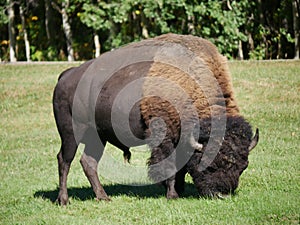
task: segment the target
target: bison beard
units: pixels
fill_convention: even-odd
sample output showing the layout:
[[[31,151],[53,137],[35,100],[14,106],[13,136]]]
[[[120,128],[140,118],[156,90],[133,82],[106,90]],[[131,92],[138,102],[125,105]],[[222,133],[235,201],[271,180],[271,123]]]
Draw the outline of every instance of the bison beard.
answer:
[[[196,152],[191,158],[187,164],[187,170],[191,175],[200,195],[208,197],[219,197],[223,194],[228,194],[233,193],[238,186],[239,178],[242,173],[248,166],[248,155],[250,150],[249,147],[252,140],[252,133],[251,126],[241,116],[237,117],[228,117],[227,119],[226,132],[219,151],[217,155],[207,168],[203,169],[198,164],[205,164],[202,158],[203,156],[203,152]],[[204,151],[211,151],[211,148],[215,148],[219,146],[219,143],[214,138],[210,136],[211,124],[211,117],[200,121],[200,137],[199,141],[204,144]],[[210,147],[207,146],[209,139],[212,143]]]
[[[156,182],[160,182],[166,187],[168,199],[177,198],[184,189],[184,178],[187,172],[191,175],[200,195],[207,196],[216,196],[231,193],[237,188],[240,176],[247,167],[248,163],[248,154],[256,145],[258,141],[258,131],[253,139],[251,127],[240,114],[233,92],[230,76],[225,58],[219,54],[215,46],[206,40],[198,37],[181,35],[167,34],[156,38],[132,44],[126,47],[105,54],[99,58],[85,63],[81,66],[64,71],[61,75],[55,88],[53,98],[53,106],[56,123],[61,139],[61,148],[57,156],[59,171],[59,192],[57,202],[63,205],[68,204],[67,181],[68,173],[79,143],[85,143],[85,149],[80,161],[84,171],[98,199],[109,200],[99,180],[97,168],[106,143],[109,142],[123,151],[125,160],[129,161],[131,155],[129,148],[136,145],[149,144],[151,151],[151,156],[148,161],[149,169],[149,176]],[[122,55],[119,61],[129,52],[133,54],[140,48],[146,47],[160,49],[169,44],[186,49],[180,53],[170,50],[172,57],[189,62],[191,55],[195,58],[197,73],[193,76],[176,66],[156,60],[146,60],[119,68],[106,80],[98,75],[100,70],[107,71],[98,65],[109,67],[114,65],[109,59]],[[112,114],[120,115],[129,108],[126,102],[121,102],[114,112],[113,107],[118,95],[125,86],[142,78],[148,78],[135,88],[136,96],[128,92],[124,99],[129,102],[140,98],[134,105],[130,112],[129,118],[130,128],[135,138],[128,138],[123,128],[122,121],[118,121],[117,127],[113,127]],[[223,140],[212,132],[212,121],[217,121],[225,118],[225,134]],[[181,94],[178,90],[163,84],[162,79],[178,86],[186,95]],[[86,81],[82,95],[78,94],[77,88],[83,79]],[[93,100],[93,89],[101,86],[95,102]],[[213,84],[215,83],[221,91],[221,95]],[[119,138],[116,132],[125,134]],[[91,117],[91,107],[95,112]],[[216,155],[211,154],[217,151]],[[89,73],[85,71],[95,71]]]

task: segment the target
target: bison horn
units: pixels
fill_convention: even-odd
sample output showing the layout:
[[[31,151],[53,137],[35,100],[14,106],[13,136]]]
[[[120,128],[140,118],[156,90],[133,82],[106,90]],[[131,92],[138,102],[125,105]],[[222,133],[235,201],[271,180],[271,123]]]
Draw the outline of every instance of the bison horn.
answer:
[[[258,142],[259,138],[259,130],[257,127],[256,132],[254,137],[253,137],[249,146],[248,149],[250,151],[255,148]]]
[[[215,194],[215,198],[216,197],[219,199],[224,200],[230,196],[228,195],[223,195],[223,194],[219,192]]]
[[[193,134],[191,134],[190,139],[190,141],[191,147],[198,151],[202,151],[203,145],[197,142],[194,137]]]

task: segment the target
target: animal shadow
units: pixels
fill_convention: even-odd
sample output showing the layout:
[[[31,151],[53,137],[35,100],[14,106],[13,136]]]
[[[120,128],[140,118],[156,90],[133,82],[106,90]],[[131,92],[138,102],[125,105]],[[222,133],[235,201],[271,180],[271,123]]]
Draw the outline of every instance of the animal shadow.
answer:
[[[130,186],[118,184],[112,184],[110,185],[104,185],[104,188],[107,194],[112,197],[115,196],[125,195],[140,198],[158,198],[165,197],[165,189],[161,186],[156,184],[152,185],[142,186]],[[96,197],[91,187],[69,187],[68,190],[68,194],[70,198],[78,199],[82,201],[90,200]],[[58,195],[59,190],[58,188],[54,190],[40,190],[35,192],[34,195],[35,198],[42,198],[46,200],[49,200],[54,203]],[[186,183],[184,193],[179,197],[189,198],[187,197],[197,198],[198,194],[193,184]]]

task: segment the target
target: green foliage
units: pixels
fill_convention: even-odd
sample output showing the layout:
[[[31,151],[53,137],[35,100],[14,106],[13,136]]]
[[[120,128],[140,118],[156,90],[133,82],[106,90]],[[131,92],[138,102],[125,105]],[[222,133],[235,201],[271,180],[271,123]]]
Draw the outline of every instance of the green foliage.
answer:
[[[108,51],[128,43],[170,32],[181,34],[192,34],[211,40],[223,54],[230,58],[237,58],[239,49],[247,59],[294,58],[294,36],[292,12],[292,0],[284,1],[259,1],[237,0],[140,0],[74,0],[69,2],[67,10],[71,25],[76,59],[83,60],[93,58],[93,34],[99,34],[102,52]],[[43,60],[54,60],[66,58],[66,43],[62,27],[61,15],[58,9],[67,0],[53,0],[49,9],[51,16],[49,23],[50,36],[45,27],[46,21],[45,1],[27,1],[21,2],[26,10],[26,25],[29,34],[30,44],[43,53]],[[7,17],[6,12],[7,0],[0,0],[0,43],[8,40]],[[18,49],[17,56],[19,60],[24,59],[24,46],[18,42]],[[18,13],[18,1],[15,1],[16,27],[20,27],[21,22]],[[3,45],[0,51],[4,52],[1,56],[2,60],[6,60],[7,45]],[[17,33],[23,42],[21,29],[17,29]],[[49,48],[53,50],[50,55],[47,52]],[[33,58],[37,59],[33,51]],[[36,16],[37,20],[31,20]],[[242,46],[238,45],[242,42]]]
[[[230,8],[219,1],[214,1],[210,0],[206,2],[202,2],[197,8],[196,6],[195,12],[199,21],[205,21],[199,24],[196,28],[196,34],[210,39],[213,43],[217,45],[220,51],[225,54],[230,58],[235,56],[238,48],[238,40],[246,41],[247,37],[240,30],[241,26],[246,22],[246,18],[242,2],[237,2],[233,1]]]
[[[8,15],[7,17],[6,11],[6,7],[7,1],[5,0],[0,0],[0,60],[1,62],[3,59],[7,59],[9,58],[8,45],[9,44],[8,40],[8,36],[4,35],[6,36],[1,35],[7,33]]]
[[[249,53],[249,55],[250,59],[255,60],[262,60],[264,59],[265,51],[265,46],[263,45],[259,46],[258,46],[253,50]]]
[[[0,4],[0,25],[3,25],[8,23],[8,17],[6,13],[5,12],[6,8],[5,6],[1,6]]]
[[[100,30],[106,30],[111,28],[111,24],[108,18],[108,14],[109,6],[104,2],[100,1],[97,5],[92,4],[84,3],[82,8],[83,12],[78,14],[80,14],[80,18],[82,22],[83,23],[89,27],[90,27],[97,31]]]
[[[33,56],[31,56],[33,61],[42,61],[43,59],[43,52],[39,50],[37,50],[31,55]]]

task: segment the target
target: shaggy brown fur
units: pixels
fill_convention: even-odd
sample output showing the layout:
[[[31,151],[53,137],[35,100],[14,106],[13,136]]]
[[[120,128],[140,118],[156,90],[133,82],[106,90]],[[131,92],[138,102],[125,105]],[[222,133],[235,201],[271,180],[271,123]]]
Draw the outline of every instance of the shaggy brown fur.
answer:
[[[167,35],[162,35],[154,39],[157,40],[171,42],[180,44],[180,45],[184,46],[202,59],[204,63],[212,73],[217,80],[223,93],[226,103],[226,111],[231,115],[236,115],[239,111],[237,104],[235,100],[234,95],[232,84],[231,77],[227,63],[227,59],[219,53],[215,45],[205,39],[198,37],[190,35],[186,35],[166,34]],[[206,75],[202,74],[198,74],[201,76]],[[197,108],[198,103],[196,103]]]
[[[222,107],[222,101],[225,101],[226,115],[239,115],[239,110],[235,100],[231,82],[231,78],[227,66],[226,59],[219,54],[215,46],[208,41],[198,37],[181,35],[167,34],[154,39],[160,41],[178,43],[187,48],[187,51],[191,51],[202,60],[199,66],[202,70],[193,77],[181,70],[178,64],[178,68],[168,64],[159,62],[155,62],[151,67],[147,76],[154,78],[161,78],[167,81],[162,83],[161,80],[146,80],[144,87],[144,94],[145,98],[141,101],[141,112],[147,126],[150,126],[150,123],[153,118],[162,118],[167,125],[170,136],[177,141],[181,127],[181,122],[184,123],[195,116],[200,119],[210,117],[213,113],[218,114]],[[187,110],[191,102],[196,109],[197,115],[191,115],[192,110]],[[215,87],[216,80],[222,92],[222,96],[220,96]],[[180,111],[185,113],[179,116]],[[173,106],[175,102],[177,107]]]
[[[195,53],[203,62],[201,66],[201,73],[194,77],[171,65],[159,62],[155,62],[151,67],[147,76],[166,79],[166,82],[147,80],[144,85],[144,98],[141,103],[141,113],[145,121],[146,125],[149,125],[152,118],[160,117],[164,120],[166,124],[170,125],[169,129],[173,137],[180,129],[180,120],[186,120],[196,115],[183,114],[179,120],[178,112],[185,110],[191,102],[197,111],[197,117],[200,119],[212,116],[213,111],[217,114],[220,109],[222,101],[225,101],[227,115],[239,115],[239,110],[235,100],[230,76],[225,58],[219,54],[215,46],[208,41],[198,37],[181,35],[167,34],[154,39],[155,40],[178,43]],[[214,82],[216,78],[223,95],[221,97],[214,87]],[[173,102],[179,103],[175,109]],[[189,99],[184,96],[183,93],[187,95]],[[171,97],[172,103],[168,101]],[[156,96],[154,97],[147,97],[149,96]]]

